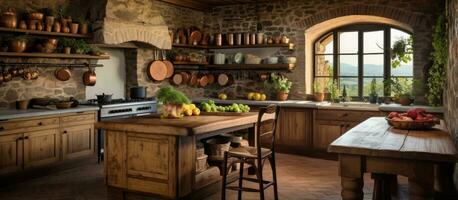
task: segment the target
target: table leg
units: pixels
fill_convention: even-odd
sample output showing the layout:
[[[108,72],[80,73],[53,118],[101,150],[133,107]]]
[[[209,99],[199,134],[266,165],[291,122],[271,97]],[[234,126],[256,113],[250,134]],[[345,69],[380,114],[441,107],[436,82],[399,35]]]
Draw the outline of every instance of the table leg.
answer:
[[[249,146],[251,146],[255,147],[257,144],[256,139],[257,141],[256,127],[256,123],[252,125],[254,126],[248,129],[248,140]],[[255,175],[256,173],[256,168],[252,166],[251,165],[248,169],[248,174],[251,175]]]
[[[342,188],[341,195],[343,200],[359,200],[363,199],[364,194],[362,190],[364,184],[363,181],[363,174],[361,156],[344,155],[340,154],[339,157],[339,173],[341,177],[341,184]]]
[[[390,174],[372,173],[370,178],[374,179],[374,181],[373,200],[389,200],[393,198],[391,197],[397,197],[397,176],[395,175]]]
[[[433,164],[429,163],[416,163],[412,170],[413,174],[408,177],[409,184],[408,188],[409,192],[409,199],[414,200],[422,200],[433,199],[434,176],[434,169]]]
[[[435,165],[435,188],[440,199],[458,199],[458,195],[457,194],[456,189],[454,186],[453,178],[453,174],[455,169],[455,163],[439,163]]]

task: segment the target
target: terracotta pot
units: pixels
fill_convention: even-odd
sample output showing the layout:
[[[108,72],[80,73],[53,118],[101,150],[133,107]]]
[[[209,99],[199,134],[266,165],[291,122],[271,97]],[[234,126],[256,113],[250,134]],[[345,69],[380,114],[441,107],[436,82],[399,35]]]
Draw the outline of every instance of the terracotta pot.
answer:
[[[412,104],[413,102],[413,100],[412,99],[403,97],[404,98],[399,98],[399,103],[403,106],[408,106]]]
[[[36,24],[36,30],[41,31],[43,30],[43,24],[40,22]]]
[[[50,25],[52,28],[52,26],[55,22],[55,17],[53,16],[46,16],[46,20],[45,21],[46,25]]]
[[[73,34],[77,34],[78,32],[79,24],[77,23],[72,23],[70,26],[70,32]]]
[[[286,101],[288,98],[288,93],[282,92],[277,92],[277,100],[282,101]]]
[[[325,94],[324,93],[320,93],[316,92],[315,94],[314,92],[314,100],[318,102],[322,102],[324,100]]]
[[[17,101],[16,104],[17,109],[21,110],[25,110],[27,109],[29,104],[29,100],[19,100],[21,101]]]
[[[61,18],[61,25],[64,26],[70,26],[72,22],[72,18],[69,16]]]
[[[25,21],[23,20],[22,19],[19,23],[18,27],[19,29],[23,29],[23,30],[27,29],[27,25]]]
[[[13,40],[9,42],[11,43],[10,44],[9,49],[13,52],[20,53],[25,51],[26,49],[27,42],[23,40]]]
[[[63,53],[67,54],[71,54],[71,47],[65,47],[63,51]]]
[[[17,17],[15,12],[11,11],[5,11],[1,13],[0,18],[0,26],[8,28],[16,28],[17,24]]]
[[[82,34],[87,34],[88,32],[89,27],[87,23],[82,23],[84,24],[80,24],[79,29],[79,33]]]
[[[55,22],[53,26],[53,32],[61,32],[61,24],[59,22]]]
[[[46,24],[45,29],[45,31],[50,32],[52,32],[52,25]]]
[[[31,30],[36,30],[36,21],[30,20],[28,23],[28,29]]]
[[[70,28],[67,26],[63,26],[61,30],[62,33],[69,33],[70,32]]]

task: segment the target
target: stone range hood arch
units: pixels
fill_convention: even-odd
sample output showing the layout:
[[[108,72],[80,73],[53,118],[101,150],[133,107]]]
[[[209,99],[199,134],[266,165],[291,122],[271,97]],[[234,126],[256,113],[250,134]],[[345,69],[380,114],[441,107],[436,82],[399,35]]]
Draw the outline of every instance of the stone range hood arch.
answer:
[[[116,20],[110,19],[105,18],[103,22],[103,27],[94,33],[94,42],[99,43],[114,45],[120,44],[133,41],[146,43],[154,46],[160,49],[171,49],[172,45],[171,40],[169,35],[168,26],[164,25],[151,25],[136,23],[130,23],[120,22]]]
[[[168,27],[156,6],[155,1],[147,0],[105,0],[97,1],[83,0],[92,6],[91,11],[92,16],[96,18],[93,28],[94,28],[94,35],[93,39],[95,43],[99,43],[112,45],[116,45],[128,42],[140,42],[152,45],[160,49],[172,49],[172,42],[169,33]]]

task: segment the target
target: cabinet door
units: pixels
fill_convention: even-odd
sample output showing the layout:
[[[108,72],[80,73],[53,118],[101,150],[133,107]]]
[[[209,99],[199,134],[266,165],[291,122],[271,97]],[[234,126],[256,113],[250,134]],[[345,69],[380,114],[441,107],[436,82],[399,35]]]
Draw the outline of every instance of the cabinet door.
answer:
[[[59,160],[60,152],[60,135],[57,129],[50,129],[46,130],[24,133],[24,167],[30,167],[39,166],[55,162]]]
[[[22,150],[23,152],[23,147],[22,134],[15,134],[11,135],[7,135],[1,136],[0,134],[0,174],[10,173],[11,172],[20,171],[22,168],[23,155]]]
[[[94,128],[93,124],[85,124],[87,125],[73,126],[61,129],[62,134],[62,138],[63,158],[66,159],[77,157],[90,154],[94,152]]]
[[[315,149],[323,150],[327,150],[328,146],[335,140],[342,135],[343,127],[344,126],[341,122],[329,121],[316,120],[315,123],[315,130],[313,136],[313,145]]]
[[[312,111],[305,109],[298,109],[286,108],[281,110],[278,122],[279,127],[276,138],[278,144],[286,146],[307,147],[312,147],[312,137],[311,133],[312,125]]]

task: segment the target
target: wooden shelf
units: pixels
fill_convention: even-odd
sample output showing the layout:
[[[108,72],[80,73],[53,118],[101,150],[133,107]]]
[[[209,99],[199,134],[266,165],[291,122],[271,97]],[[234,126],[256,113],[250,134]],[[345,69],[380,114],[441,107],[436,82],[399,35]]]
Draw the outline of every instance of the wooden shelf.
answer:
[[[294,69],[296,65],[292,64],[227,64],[223,65],[205,65],[197,67],[197,66],[192,67],[188,66],[181,67],[179,66],[175,66],[175,69],[180,70],[279,70],[290,71]]]
[[[16,29],[0,27],[0,32],[15,33],[20,33],[32,35],[52,36],[57,37],[65,37],[84,38],[90,38],[93,37],[89,34],[80,34],[64,33],[52,32],[42,31],[32,30]]]
[[[6,52],[0,52],[0,57],[17,57],[36,58],[51,58],[70,59],[107,59],[111,58],[108,55],[98,56],[79,54],[73,54],[53,53],[24,53]]]
[[[174,61],[173,64],[176,65],[208,65],[208,63],[204,63],[190,62]]]
[[[178,44],[174,44],[172,45],[173,47],[182,48],[203,49],[231,49],[250,48],[288,48],[289,46],[289,44],[266,44],[246,45],[233,45],[213,46],[208,46],[198,45]]]

